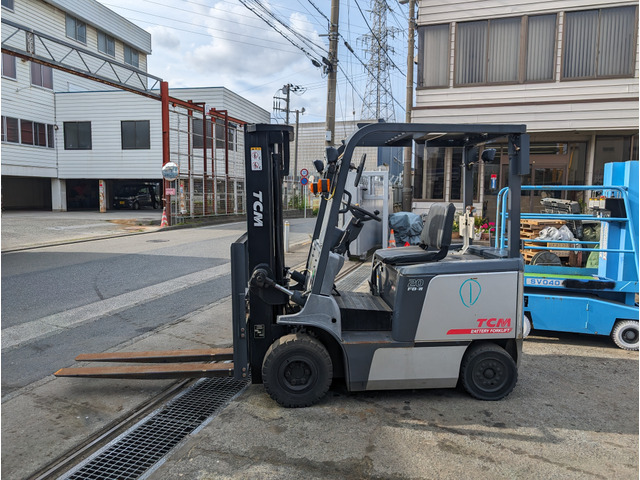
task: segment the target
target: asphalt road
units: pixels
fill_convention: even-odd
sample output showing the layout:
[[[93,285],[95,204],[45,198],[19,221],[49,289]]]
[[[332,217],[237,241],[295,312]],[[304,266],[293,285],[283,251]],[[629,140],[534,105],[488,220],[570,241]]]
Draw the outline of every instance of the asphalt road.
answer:
[[[72,363],[78,352],[101,352],[181,318],[190,313],[230,295],[229,245],[245,231],[244,221],[235,224],[166,231],[8,253],[2,254],[2,398]],[[310,228],[309,222],[299,219],[292,222],[292,235],[300,240]]]

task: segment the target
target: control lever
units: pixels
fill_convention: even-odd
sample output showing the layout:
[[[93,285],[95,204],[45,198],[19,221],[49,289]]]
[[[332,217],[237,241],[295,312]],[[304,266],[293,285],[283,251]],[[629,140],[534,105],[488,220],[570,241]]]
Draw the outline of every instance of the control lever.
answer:
[[[306,298],[302,295],[300,291],[292,291],[278,284],[272,279],[268,275],[267,271],[263,269],[256,269],[253,273],[250,282],[251,284],[260,288],[264,288],[268,286],[272,287],[281,292],[289,296],[293,302],[303,307],[306,302]]]

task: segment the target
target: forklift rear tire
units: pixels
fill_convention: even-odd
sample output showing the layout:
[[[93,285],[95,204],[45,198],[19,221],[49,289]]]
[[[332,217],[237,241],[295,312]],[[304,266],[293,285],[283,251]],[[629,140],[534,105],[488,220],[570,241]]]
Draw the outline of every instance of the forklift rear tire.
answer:
[[[514,388],[517,382],[518,373],[516,364],[508,352],[498,345],[490,343],[486,343],[471,347],[464,356],[461,367],[461,377],[464,388],[474,398],[491,401],[499,400],[507,396]]]
[[[615,324],[612,330],[611,336],[614,342],[619,348],[632,351],[637,351],[639,347],[639,325],[638,321],[630,320],[618,320]]]
[[[332,382],[333,370],[331,358],[323,344],[309,335],[298,333],[284,336],[275,341],[266,352],[262,367],[262,377],[265,389],[276,402],[285,407],[290,408],[307,407],[319,401],[327,392]]]

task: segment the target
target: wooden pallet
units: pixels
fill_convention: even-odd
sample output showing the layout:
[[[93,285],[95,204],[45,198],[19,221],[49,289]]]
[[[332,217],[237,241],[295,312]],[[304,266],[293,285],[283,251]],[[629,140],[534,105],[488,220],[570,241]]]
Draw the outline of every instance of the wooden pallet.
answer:
[[[527,219],[523,219],[520,223],[521,228],[528,229],[542,229],[548,226],[556,226],[556,227],[564,225],[566,222],[563,220],[545,220]]]

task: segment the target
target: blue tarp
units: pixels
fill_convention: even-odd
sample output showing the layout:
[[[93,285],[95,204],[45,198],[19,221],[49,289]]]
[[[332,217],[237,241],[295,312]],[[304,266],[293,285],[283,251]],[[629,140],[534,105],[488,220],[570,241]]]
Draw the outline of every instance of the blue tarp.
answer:
[[[389,215],[389,228],[393,230],[397,247],[404,246],[407,242],[411,245],[418,245],[420,242],[420,237],[423,227],[422,217],[420,215],[409,212],[399,212]]]

